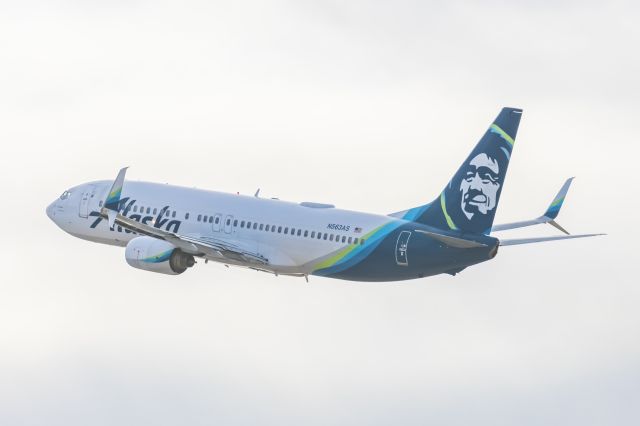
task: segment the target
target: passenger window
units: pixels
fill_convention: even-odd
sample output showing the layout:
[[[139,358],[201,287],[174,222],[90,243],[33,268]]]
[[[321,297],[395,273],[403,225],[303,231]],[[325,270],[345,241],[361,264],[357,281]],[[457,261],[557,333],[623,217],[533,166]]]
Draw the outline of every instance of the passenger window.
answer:
[[[345,243],[346,239],[346,236],[342,236],[342,241],[340,242]]]
[[[311,234],[311,238],[315,238],[315,231],[312,231]]]
[[[172,213],[172,217],[175,218],[176,217],[176,213],[175,209]]]
[[[285,227],[284,233],[287,234],[288,234],[288,232],[289,228],[287,227]]]
[[[149,214],[150,214],[150,209],[151,211],[150,207],[147,207],[146,209],[146,213]]]
[[[234,220],[233,226],[236,227],[238,226],[238,220]]]
[[[351,244],[352,242],[352,237],[348,237],[348,244]]]
[[[273,225],[271,227],[271,232],[276,232],[276,227],[277,226]]]
[[[188,220],[189,218],[189,213],[187,213],[189,212],[185,213],[185,220]]]
[[[247,229],[251,229],[251,223],[249,220],[247,223]]]
[[[301,236],[301,231],[299,228],[297,231],[297,236]]]
[[[241,221],[240,226],[242,228],[244,228],[245,224],[245,221]]]
[[[322,233],[319,232],[317,235],[317,239],[322,239]]]
[[[136,212],[137,212],[138,208],[137,204],[135,207],[134,205],[133,211]]]
[[[304,233],[304,237],[307,237],[308,235],[308,230],[305,230]]]
[[[358,238],[356,238],[358,237],[354,238],[354,244],[356,244],[357,246],[358,242]]]
[[[207,222],[208,221],[208,217],[209,216],[205,215],[203,217],[203,222]]]
[[[197,217],[197,220],[198,222],[201,221],[201,217],[200,213]]]
[[[229,226],[231,222],[231,220],[229,219],[226,220],[226,225]]]
[[[260,224],[259,226],[259,230],[262,231],[263,229],[263,224]]]
[[[323,240],[327,240],[328,234],[326,233],[324,233]]]
[[[220,218],[221,217],[216,217],[215,220],[215,224],[219,224]]]
[[[364,245],[365,241],[364,239],[360,239],[360,245]]]
[[[255,222],[253,224],[253,229],[256,230],[258,224]]]
[[[334,237],[334,235],[332,234],[330,234],[329,239],[331,241],[333,241]]]
[[[153,215],[156,215],[157,213],[157,208],[154,208],[153,211]]]
[[[103,205],[103,201],[100,201],[99,203],[99,207],[102,207]]]

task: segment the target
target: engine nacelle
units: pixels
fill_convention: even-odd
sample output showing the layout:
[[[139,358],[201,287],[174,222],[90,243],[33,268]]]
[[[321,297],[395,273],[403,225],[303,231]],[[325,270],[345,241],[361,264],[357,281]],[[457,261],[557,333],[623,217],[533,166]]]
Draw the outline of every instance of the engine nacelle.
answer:
[[[125,257],[128,264],[135,268],[160,273],[172,275],[177,275],[182,273],[188,268],[192,267],[195,263],[194,256],[183,252],[173,245],[165,241],[146,236],[141,236],[133,239],[127,244],[125,252]]]

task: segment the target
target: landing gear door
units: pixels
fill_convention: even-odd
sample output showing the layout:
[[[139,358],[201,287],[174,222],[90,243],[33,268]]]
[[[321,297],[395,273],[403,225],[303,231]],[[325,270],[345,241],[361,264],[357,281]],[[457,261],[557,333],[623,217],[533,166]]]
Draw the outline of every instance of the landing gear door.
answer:
[[[408,266],[408,258],[407,254],[408,244],[411,234],[411,231],[402,231],[399,235],[396,246],[395,255],[396,259],[396,263],[401,266]]]

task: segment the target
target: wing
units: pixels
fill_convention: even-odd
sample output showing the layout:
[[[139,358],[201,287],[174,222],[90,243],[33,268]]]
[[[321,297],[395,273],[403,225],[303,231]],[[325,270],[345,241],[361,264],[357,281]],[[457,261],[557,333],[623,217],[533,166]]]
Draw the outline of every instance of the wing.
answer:
[[[201,235],[182,235],[157,228],[148,224],[144,224],[120,214],[119,210],[120,200],[120,195],[124,181],[124,176],[127,168],[122,168],[114,183],[101,210],[101,215],[108,220],[111,228],[116,224],[130,231],[169,242],[187,253],[216,261],[229,261],[234,263],[239,262],[255,265],[268,265],[268,260],[258,253],[213,237]]]
[[[573,179],[574,177],[567,179],[543,215],[535,219],[510,223],[494,225],[491,230],[493,232],[513,229],[547,223],[555,227],[569,236],[569,232],[567,231],[554,220],[558,215]]]

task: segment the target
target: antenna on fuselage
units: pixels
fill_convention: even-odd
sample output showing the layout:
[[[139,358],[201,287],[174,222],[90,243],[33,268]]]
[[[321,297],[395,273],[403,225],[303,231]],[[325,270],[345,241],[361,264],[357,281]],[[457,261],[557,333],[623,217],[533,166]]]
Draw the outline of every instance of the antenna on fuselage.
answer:
[[[259,197],[260,188],[258,188],[254,195],[254,197]]]

